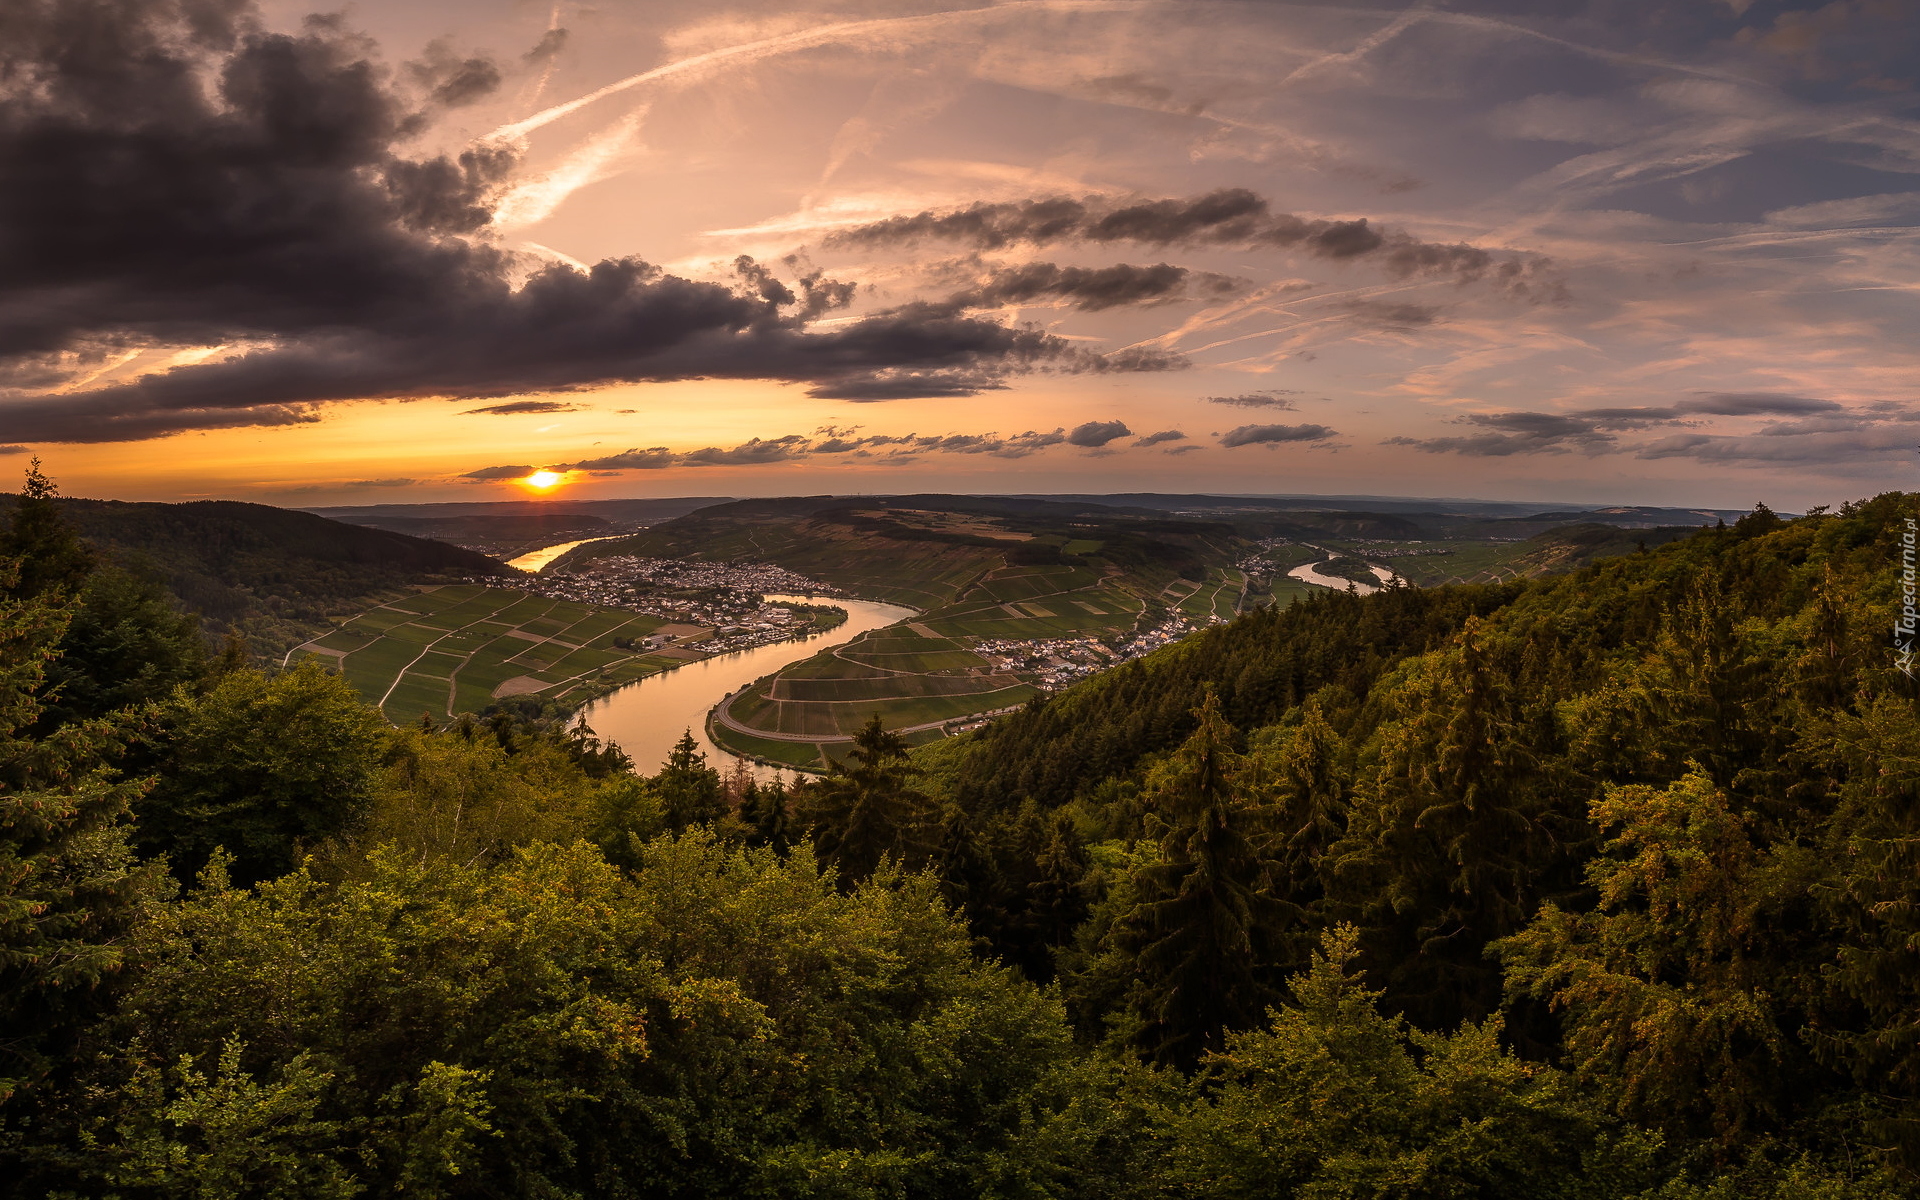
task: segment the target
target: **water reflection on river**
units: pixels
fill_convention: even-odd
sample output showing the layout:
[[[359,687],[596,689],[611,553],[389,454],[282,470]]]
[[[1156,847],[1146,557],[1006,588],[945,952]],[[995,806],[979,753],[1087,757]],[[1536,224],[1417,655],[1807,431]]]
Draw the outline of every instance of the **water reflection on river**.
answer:
[[[914,609],[870,601],[768,595],[768,600],[831,605],[846,610],[849,618],[835,629],[800,640],[776,643],[695,662],[632,683],[583,709],[580,717],[602,738],[618,743],[642,773],[655,773],[681,735],[690,729],[712,766],[730,770],[732,757],[712,744],[705,731],[707,714],[721,700],[744,685],[828,647],[843,644],[864,633],[917,615]],[[773,769],[754,766],[755,775],[771,779]]]
[[[546,547],[515,558],[508,561],[507,565],[530,573],[537,573],[575,547],[592,542],[630,536],[629,534],[619,534],[605,537],[600,537],[577,540]]]

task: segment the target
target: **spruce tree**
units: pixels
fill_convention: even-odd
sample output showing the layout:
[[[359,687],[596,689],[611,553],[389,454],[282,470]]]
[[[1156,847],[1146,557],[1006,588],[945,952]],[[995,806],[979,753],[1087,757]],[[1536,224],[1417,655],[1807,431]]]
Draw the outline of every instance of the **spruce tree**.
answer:
[[[927,798],[912,785],[920,771],[912,766],[904,738],[885,729],[876,713],[854,737],[847,764],[837,764],[825,779],[807,786],[802,794],[812,837],[821,861],[836,868],[844,885],[852,885],[868,877],[886,857],[916,865],[925,855]]]
[[[0,559],[10,560],[14,565],[3,592],[21,599],[56,593],[69,597],[76,596],[96,567],[96,558],[60,513],[56,500],[58,489],[41,471],[39,458],[30,461],[23,486],[8,521],[0,530]]]
[[[669,827],[677,832],[695,825],[711,825],[727,812],[725,789],[720,774],[709,766],[688,729],[675,745],[661,771],[654,777]]]
[[[1128,1001],[1136,1023],[1131,1036],[1138,1050],[1155,1062],[1191,1069],[1206,1052],[1219,1049],[1226,1031],[1252,1028],[1279,995],[1270,983],[1275,946],[1293,914],[1268,894],[1270,864],[1257,843],[1252,814],[1235,790],[1243,764],[1217,698],[1210,690],[1194,714],[1199,727],[1148,780],[1152,815],[1161,830],[1159,858],[1135,872],[1136,907],[1113,930],[1117,948],[1135,958],[1135,979]]]

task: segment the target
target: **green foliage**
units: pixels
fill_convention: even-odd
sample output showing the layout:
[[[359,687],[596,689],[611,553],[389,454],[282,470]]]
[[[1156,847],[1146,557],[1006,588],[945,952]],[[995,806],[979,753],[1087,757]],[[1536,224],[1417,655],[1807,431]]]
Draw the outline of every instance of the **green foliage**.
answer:
[[[1657,1139],[1622,1131],[1556,1071],[1522,1061],[1501,1047],[1497,1018],[1444,1035],[1418,1032],[1380,1011],[1378,991],[1366,989],[1350,970],[1357,953],[1357,931],[1343,926],[1328,934],[1310,969],[1291,983],[1295,1003],[1272,1013],[1269,1027],[1235,1034],[1205,1063],[1209,1085],[1200,1100],[1172,1116],[1157,1132],[1164,1149],[1160,1194],[1228,1199],[1281,1195],[1415,1199],[1436,1196],[1623,1197],[1639,1194],[1657,1181]]]
[[[83,585],[56,659],[48,665],[46,686],[47,706],[42,722],[60,723],[105,715],[114,711],[167,699],[179,686],[196,687],[208,673],[207,650],[197,619],[179,611],[158,583],[110,565],[96,569]]]
[[[140,804],[138,843],[145,852],[170,856],[176,874],[189,879],[221,847],[233,855],[233,873],[247,883],[279,875],[296,864],[300,850],[351,830],[367,811],[376,770],[389,745],[389,731],[377,712],[363,704],[344,682],[310,662],[274,678],[249,670],[226,674],[202,697],[179,696],[160,712],[155,740],[160,779]]]
[[[1767,957],[1765,910],[1783,889],[1772,881],[1746,821],[1703,773],[1698,770],[1663,790],[1640,784],[1611,788],[1593,807],[1594,824],[1611,835],[1586,871],[1599,902],[1592,913],[1568,913],[1549,903],[1526,931],[1495,946],[1508,965],[1508,987],[1547,1001],[1564,1015],[1566,1050],[1573,1069],[1623,1115],[1682,1134],[1709,1131],[1728,1141],[1778,1114],[1801,1073],[1795,1069],[1802,1052],[1787,1028],[1776,992],[1783,982]]]
[[[297,872],[247,893],[217,877],[143,931],[148,969],[99,1048],[93,1110],[79,1132],[110,1152],[60,1159],[48,1167],[107,1182],[170,1155],[179,1181],[195,1162],[230,1172],[250,1163],[228,1151],[236,1138],[255,1137],[263,1154],[250,1168],[331,1187],[347,1180],[377,1195],[977,1195],[977,1179],[1018,1127],[1022,1090],[1066,1049],[1056,1006],[1038,991],[978,962],[927,884],[889,877],[845,895],[805,857],[730,850],[700,833],[648,843],[632,876],[610,867],[586,845],[530,847],[494,870],[374,853],[363,878],[329,885]],[[210,1082],[191,1067],[217,1055],[221,1066]]]

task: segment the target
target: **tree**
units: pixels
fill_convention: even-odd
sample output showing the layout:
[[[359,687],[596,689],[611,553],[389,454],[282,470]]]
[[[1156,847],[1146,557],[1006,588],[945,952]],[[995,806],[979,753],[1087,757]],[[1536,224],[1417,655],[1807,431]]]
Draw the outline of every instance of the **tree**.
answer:
[[[1328,932],[1309,969],[1289,981],[1294,1003],[1272,1011],[1257,1029],[1234,1033],[1205,1062],[1208,1086],[1155,1130],[1154,1194],[1218,1198],[1333,1196],[1407,1200],[1444,1196],[1649,1196],[1660,1181],[1657,1140],[1622,1132],[1559,1072],[1523,1062],[1500,1047],[1498,1018],[1443,1034],[1420,1033],[1380,1009],[1380,992],[1366,988],[1354,970],[1358,933],[1345,925]]]
[[[727,813],[725,789],[720,774],[709,766],[688,729],[675,745],[662,769],[653,779],[669,828],[678,831],[697,825],[710,825]]]
[[[62,588],[47,588],[22,599],[16,560],[0,559],[0,1106],[19,1089],[62,1063],[76,1029],[97,1011],[109,981],[127,960],[124,936],[144,901],[157,891],[156,873],[137,866],[127,845],[127,813],[144,785],[119,778],[110,765],[124,747],[127,730],[107,720],[76,721],[41,736],[32,732],[43,712],[38,693],[71,615],[72,599]]]
[[[1209,691],[1195,715],[1198,726],[1181,747],[1148,778],[1149,812],[1161,832],[1158,857],[1135,871],[1136,906],[1112,931],[1115,947],[1135,963],[1129,1005],[1136,1023],[1130,1039],[1152,1061],[1190,1068],[1208,1051],[1220,1048],[1226,1031],[1252,1027],[1279,994],[1269,980],[1278,940],[1298,912],[1268,895],[1270,864],[1256,842],[1252,816],[1235,790],[1242,763],[1216,696]]]
[[[739,816],[747,827],[749,844],[767,847],[784,856],[792,846],[791,825],[787,788],[779,775],[767,783],[751,782],[742,794]]]
[[[23,599],[55,593],[70,597],[78,593],[96,566],[96,558],[62,516],[55,502],[59,490],[41,471],[38,457],[30,461],[23,487],[9,520],[0,531],[0,560],[12,560],[16,565],[6,586],[7,594]]]
[[[1807,1081],[1807,1057],[1792,1030],[1800,1024],[1781,992],[1793,982],[1768,951],[1783,944],[1767,917],[1776,893],[1806,892],[1774,883],[1776,873],[1743,817],[1701,769],[1664,789],[1644,785],[1612,786],[1593,806],[1593,822],[1611,835],[1585,872],[1599,904],[1592,913],[1568,912],[1549,902],[1527,929],[1495,944],[1510,994],[1544,1000],[1562,1014],[1566,1055],[1575,1075],[1595,1088],[1620,1115],[1684,1136],[1710,1134],[1728,1145],[1777,1123],[1793,1088]]]
[[[904,738],[885,730],[877,713],[855,734],[846,764],[836,764],[825,779],[797,788],[819,860],[835,868],[847,887],[871,875],[886,857],[914,864],[926,856],[928,799],[912,785],[919,772],[912,765]]]
[[[208,673],[206,645],[195,618],[178,610],[164,590],[152,580],[106,565],[93,572],[82,587],[57,658],[48,665],[44,725],[102,716],[112,711],[166,699],[181,685],[197,685]]]
[[[233,856],[232,875],[246,884],[277,876],[297,865],[299,851],[350,830],[365,815],[372,796],[374,775],[390,743],[388,725],[347,683],[310,659],[274,678],[248,669],[224,675],[203,698],[179,697],[161,712],[156,740],[160,780],[138,807],[140,849],[150,854],[167,854],[177,875],[190,880],[221,846]]]

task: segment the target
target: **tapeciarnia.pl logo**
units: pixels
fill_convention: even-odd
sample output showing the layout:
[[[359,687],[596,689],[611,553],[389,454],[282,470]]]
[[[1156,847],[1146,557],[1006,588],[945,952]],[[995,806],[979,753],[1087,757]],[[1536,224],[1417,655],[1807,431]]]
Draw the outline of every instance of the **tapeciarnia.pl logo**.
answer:
[[[1916,606],[1916,519],[1908,516],[1902,537],[1902,564],[1901,603],[1894,625],[1894,645],[1897,669],[1910,678],[1914,676],[1915,640],[1916,628],[1920,626],[1920,610]]]

